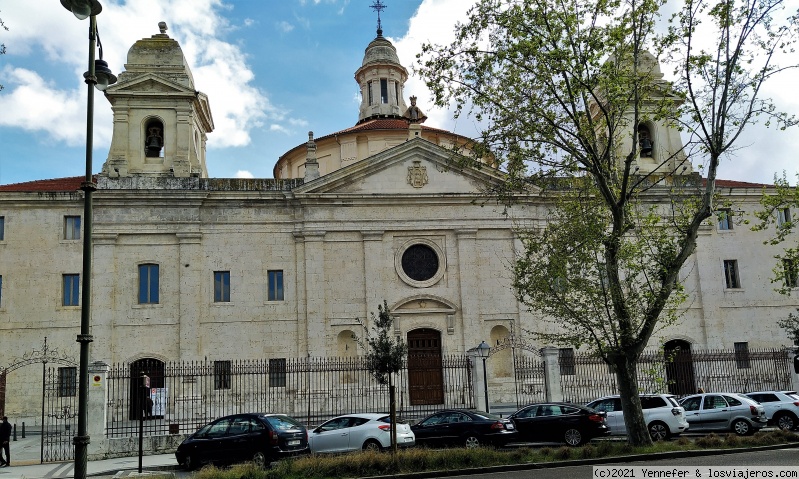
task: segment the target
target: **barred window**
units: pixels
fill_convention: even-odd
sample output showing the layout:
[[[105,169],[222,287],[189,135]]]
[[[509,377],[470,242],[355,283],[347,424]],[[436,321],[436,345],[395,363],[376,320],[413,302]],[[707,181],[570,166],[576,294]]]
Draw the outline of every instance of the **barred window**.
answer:
[[[286,358],[269,359],[269,387],[286,387]]]
[[[751,367],[750,362],[748,346],[748,342],[734,342],[734,351],[736,364],[738,369],[748,369]]]
[[[575,352],[573,348],[560,348],[558,356],[559,361],[560,375],[576,375],[575,358]]]
[[[60,367],[58,370],[58,397],[73,397],[77,395],[77,367]]]
[[[228,360],[229,361],[214,361],[214,390],[227,389],[231,389],[232,362]]]

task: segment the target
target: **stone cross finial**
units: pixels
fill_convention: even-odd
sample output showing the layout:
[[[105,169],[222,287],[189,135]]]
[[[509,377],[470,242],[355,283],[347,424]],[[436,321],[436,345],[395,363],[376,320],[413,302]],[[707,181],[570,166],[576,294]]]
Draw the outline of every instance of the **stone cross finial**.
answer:
[[[166,22],[162,21],[158,23],[158,25],[161,34],[165,34],[168,28]]]

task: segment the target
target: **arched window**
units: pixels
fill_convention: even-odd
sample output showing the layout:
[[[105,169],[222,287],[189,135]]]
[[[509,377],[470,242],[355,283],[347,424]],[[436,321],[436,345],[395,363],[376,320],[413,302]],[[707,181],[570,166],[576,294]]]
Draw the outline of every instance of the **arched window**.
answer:
[[[652,157],[653,149],[653,141],[651,133],[649,127],[643,124],[639,124],[638,129],[638,138],[640,153],[640,157]]]
[[[152,119],[146,123],[144,148],[146,157],[154,157],[156,158],[162,156],[161,152],[164,145],[164,129],[163,124],[160,120]]]

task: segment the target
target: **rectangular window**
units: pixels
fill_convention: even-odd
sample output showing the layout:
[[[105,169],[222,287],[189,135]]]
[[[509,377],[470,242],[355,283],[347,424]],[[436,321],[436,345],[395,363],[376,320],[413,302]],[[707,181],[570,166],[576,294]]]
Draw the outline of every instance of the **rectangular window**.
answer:
[[[63,277],[63,285],[62,306],[79,306],[80,276],[77,274],[65,274]]]
[[[369,105],[373,105],[373,92],[372,88],[373,82],[368,80],[367,84],[368,96],[368,103]]]
[[[791,259],[783,259],[783,263],[785,286],[789,288],[794,288],[799,287],[799,269],[795,261]]]
[[[139,304],[155,304],[159,303],[159,266],[156,264],[143,264],[139,266]]]
[[[575,353],[573,348],[560,348],[558,356],[560,372],[561,375],[576,375],[575,360]]]
[[[399,105],[400,104],[399,99],[399,83],[395,82],[394,81],[395,91],[395,100],[397,105]]]
[[[732,211],[729,209],[722,209],[717,211],[718,225],[718,230],[733,230]]]
[[[777,222],[780,227],[791,221],[791,215],[790,208],[781,208],[777,210]]]
[[[58,393],[59,397],[73,397],[77,395],[77,367],[60,367],[58,370]]]
[[[230,302],[230,271],[218,271],[214,273],[214,302]]]
[[[81,216],[64,216],[64,240],[78,240],[82,237],[80,235],[81,221]]]
[[[268,301],[281,301],[284,299],[283,276],[283,270],[270,270],[268,273]]]
[[[724,260],[724,268],[725,280],[726,288],[731,289],[737,289],[741,288],[738,269],[737,260]]]
[[[734,342],[734,351],[736,364],[738,369],[750,369],[750,362],[748,346],[748,342]]]
[[[0,307],[4,306],[3,305],[2,298],[2,284],[3,284],[2,280],[3,278],[1,274],[0,276]]]
[[[381,103],[386,104],[388,103],[388,86],[387,79],[381,79],[380,81],[381,97]]]
[[[280,387],[286,387],[286,358],[269,359],[269,388]]]
[[[4,219],[6,219],[2,216],[0,216],[0,241],[4,241]]]
[[[214,361],[214,389],[218,390],[223,389],[231,389],[231,383],[232,365],[231,361]]]

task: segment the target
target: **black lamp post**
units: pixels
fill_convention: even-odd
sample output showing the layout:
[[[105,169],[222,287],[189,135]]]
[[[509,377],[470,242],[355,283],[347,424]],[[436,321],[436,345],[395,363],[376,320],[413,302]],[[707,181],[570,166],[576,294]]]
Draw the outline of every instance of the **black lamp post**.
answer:
[[[490,352],[490,347],[485,341],[481,341],[481,342],[476,349],[479,356],[482,360],[483,364],[484,386],[485,401],[486,413],[490,412],[490,408],[488,400],[487,376],[486,367],[486,361],[489,356]]]
[[[88,377],[89,345],[93,339],[90,333],[91,314],[90,301],[91,294],[92,212],[92,194],[96,189],[92,173],[94,87],[103,91],[110,85],[116,82],[116,78],[102,59],[102,48],[97,31],[96,17],[103,9],[98,0],[61,0],[62,6],[73,13],[80,20],[90,18],[89,35],[89,51],[88,70],[84,75],[85,82],[88,86],[86,133],[86,163],[85,178],[80,187],[84,192],[84,221],[81,302],[81,318],[80,333],[77,337],[77,341],[80,345],[78,413],[78,430],[73,442],[75,449],[75,460],[74,475],[75,479],[85,479],[87,472],[87,447],[90,442],[87,425],[88,419]],[[95,60],[95,49],[98,45],[100,49],[100,59]]]

